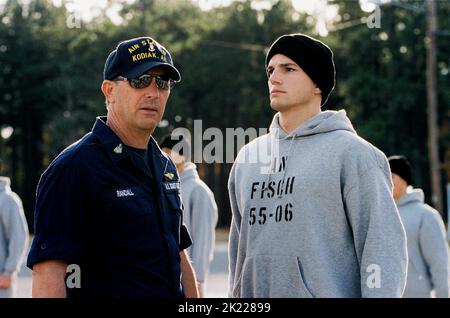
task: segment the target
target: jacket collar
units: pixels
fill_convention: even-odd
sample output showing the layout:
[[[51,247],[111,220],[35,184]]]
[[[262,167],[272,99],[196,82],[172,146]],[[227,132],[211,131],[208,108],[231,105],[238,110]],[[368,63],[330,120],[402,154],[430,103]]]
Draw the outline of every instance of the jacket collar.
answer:
[[[97,137],[100,142],[105,148],[113,163],[116,164],[125,158],[130,156],[134,156],[134,154],[122,141],[106,123],[107,116],[98,116],[92,129],[92,133]],[[169,166],[169,159],[161,150],[159,146],[153,137],[151,137],[147,148],[150,153],[150,159],[155,168],[156,180],[162,180],[167,172],[168,170],[172,171]]]
[[[103,146],[106,148],[107,152],[114,164],[116,164],[123,159],[128,156],[130,156],[130,151],[124,144],[121,140],[106,123],[107,116],[98,116],[92,129],[92,133],[96,136]]]

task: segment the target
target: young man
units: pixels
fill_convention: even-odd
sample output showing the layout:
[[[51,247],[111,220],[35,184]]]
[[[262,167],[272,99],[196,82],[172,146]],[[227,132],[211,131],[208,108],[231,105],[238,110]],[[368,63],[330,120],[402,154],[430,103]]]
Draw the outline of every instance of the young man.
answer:
[[[18,195],[11,190],[10,183],[10,179],[2,176],[3,165],[0,159],[0,298],[11,298],[16,296],[17,284],[17,275],[20,269],[27,246],[28,238],[28,228],[24,214],[22,202]]]
[[[182,211],[179,190],[179,178],[173,163],[162,153],[152,135],[162,117],[173,83],[180,80],[180,74],[173,64],[170,54],[161,44],[149,37],[140,37],[121,42],[110,54],[105,62],[104,79],[101,88],[107,103],[107,116],[97,118],[92,131],[62,152],[51,164],[41,177],[37,192],[35,236],[28,260],[28,266],[33,269],[33,297],[128,298],[181,298],[198,296],[194,272],[187,257],[186,249],[191,243],[189,235],[182,223]]]
[[[193,243],[188,249],[188,254],[191,260],[199,286],[200,297],[205,297],[205,293],[206,279],[209,272],[209,267],[213,257],[215,241],[215,228],[218,218],[218,212],[215,200],[214,195],[207,185],[200,178],[197,171],[196,165],[190,161],[190,143],[181,136],[175,136],[167,135],[161,140],[160,145],[161,149],[172,158],[180,175],[181,185],[181,193],[184,209],[184,222],[192,237]]]
[[[417,188],[412,189],[412,174],[411,167],[407,159],[403,156],[392,156],[388,158],[391,170],[393,185],[393,196],[398,208],[406,232],[409,262],[406,287],[403,297],[408,298],[430,298],[433,291],[435,296],[441,298],[449,298],[450,274],[449,248],[446,238],[445,226],[439,213],[431,207],[424,203],[424,194],[422,190]]]
[[[404,290],[407,262],[405,233],[392,197],[388,161],[383,153],[357,135],[344,111],[320,111],[335,84],[335,71],[332,52],[329,47],[317,40],[302,34],[283,35],[273,43],[266,56],[266,67],[271,106],[276,112],[268,134],[258,138],[241,149],[232,168],[229,180],[229,193],[233,213],[229,242],[229,296],[234,297],[400,297]],[[269,156],[264,156],[265,149],[269,149]]]

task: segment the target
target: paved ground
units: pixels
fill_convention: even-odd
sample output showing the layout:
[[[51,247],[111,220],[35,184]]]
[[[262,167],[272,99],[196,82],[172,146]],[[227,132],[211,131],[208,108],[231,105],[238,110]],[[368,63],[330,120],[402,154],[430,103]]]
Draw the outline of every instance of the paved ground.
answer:
[[[26,274],[19,274],[19,282],[17,294],[17,297],[22,298],[30,298],[31,296],[31,272],[28,272],[28,269]]]
[[[211,298],[227,298],[228,270],[228,265],[227,244],[226,242],[216,243],[213,262],[212,260],[210,273],[206,287],[206,291],[205,296]]]
[[[211,272],[206,287],[206,297],[213,298],[225,298],[227,290],[228,265],[227,248],[227,242],[217,242],[214,254],[214,258],[211,267]],[[24,264],[19,273],[19,284],[17,294],[18,297],[23,298],[27,298],[31,297],[31,272]]]

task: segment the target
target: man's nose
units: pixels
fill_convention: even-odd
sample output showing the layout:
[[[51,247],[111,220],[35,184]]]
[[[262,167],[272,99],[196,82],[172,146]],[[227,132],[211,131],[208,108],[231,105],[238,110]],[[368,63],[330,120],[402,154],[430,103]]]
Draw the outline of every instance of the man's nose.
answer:
[[[157,87],[156,80],[157,79],[153,78],[150,85],[144,89],[146,90],[145,93],[148,98],[154,97],[152,98],[159,97],[160,91],[159,93],[159,88]]]
[[[282,80],[281,80],[279,72],[275,69],[274,69],[272,73],[270,74],[269,78],[269,82],[272,84],[281,84]]]

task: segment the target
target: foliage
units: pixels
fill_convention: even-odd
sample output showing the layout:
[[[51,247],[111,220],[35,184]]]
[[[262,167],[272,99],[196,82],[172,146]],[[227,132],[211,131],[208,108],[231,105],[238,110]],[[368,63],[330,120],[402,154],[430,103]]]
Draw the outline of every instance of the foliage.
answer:
[[[68,27],[69,12],[65,6],[57,7],[46,0],[32,0],[27,4],[14,0],[8,0],[0,10],[0,128],[10,126],[15,130],[9,140],[0,139],[0,155],[8,165],[7,174],[12,177],[14,187],[24,200],[28,221],[32,224],[35,189],[40,175],[59,152],[91,129],[95,116],[107,114],[100,89],[104,62],[108,54],[121,40],[144,35],[153,36],[168,48],[182,74],[182,80],[172,92],[165,115],[169,125],[154,132],[156,140],[176,126],[192,128],[193,120],[203,119],[203,131],[209,127],[228,128],[267,128],[274,113],[269,107],[264,62],[267,48],[280,34],[302,32],[317,36],[315,29],[316,19],[304,13],[295,12],[289,0],[271,1],[273,8],[255,10],[250,0],[234,1],[230,6],[203,11],[189,0],[137,0],[130,4],[122,0],[109,0],[110,5],[122,5],[120,16],[124,19],[120,25],[114,24],[105,12],[90,22],[82,21],[79,29]],[[359,134],[388,154],[401,153],[409,156],[415,167],[416,183],[429,194],[429,180],[427,151],[425,53],[425,12],[411,12],[392,2],[381,7],[381,28],[369,28],[363,23],[332,32],[323,40],[333,48],[337,70],[337,85],[325,107],[329,109],[345,108]],[[448,78],[450,43],[448,35],[438,35],[438,78],[442,159],[447,158],[444,166],[449,166],[450,118],[450,82]],[[228,225],[230,216],[226,185],[230,164],[202,164],[198,166],[201,174],[214,191],[221,211],[219,226]],[[360,8],[357,1],[329,0],[339,6],[339,20],[332,23],[331,28],[368,16]],[[439,30],[450,31],[450,3],[438,0]],[[417,6],[423,5],[423,1],[416,1]],[[392,0],[398,4],[405,1]]]

